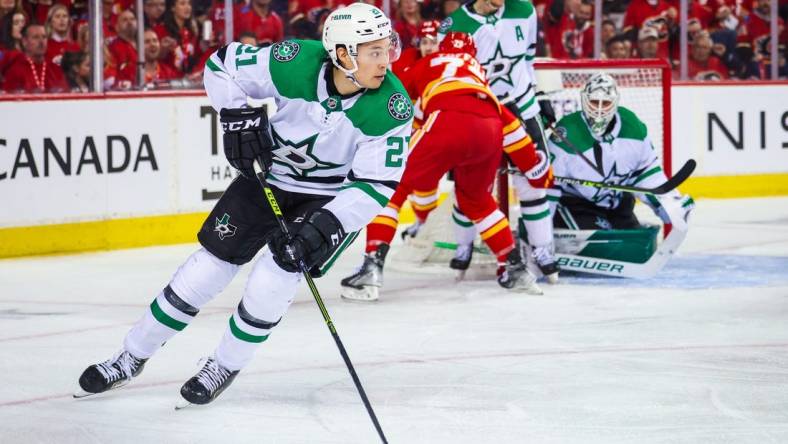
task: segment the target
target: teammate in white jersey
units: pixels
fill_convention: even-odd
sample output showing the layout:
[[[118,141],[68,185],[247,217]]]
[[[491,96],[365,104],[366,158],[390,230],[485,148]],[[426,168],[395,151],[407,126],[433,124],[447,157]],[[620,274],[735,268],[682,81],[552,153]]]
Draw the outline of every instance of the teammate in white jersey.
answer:
[[[441,37],[450,31],[463,32],[472,35],[477,49],[477,58],[484,67],[492,90],[501,102],[507,106],[522,119],[526,130],[543,156],[547,157],[547,147],[540,115],[540,107],[544,107],[545,118],[555,117],[548,101],[538,101],[536,95],[536,84],[533,65],[537,42],[537,12],[529,0],[477,0],[465,4],[445,19],[440,28]],[[557,282],[558,272],[553,253],[553,236],[545,190],[531,187],[526,179],[514,175],[513,180],[520,201],[521,221],[527,230],[527,237],[521,232],[524,243],[528,245],[527,251],[550,282]],[[473,251],[469,248],[458,248],[458,252]]]
[[[251,271],[241,300],[218,346],[199,372],[182,386],[181,395],[190,403],[205,404],[216,398],[251,359],[259,343],[264,342],[292,303],[301,275],[297,264],[302,260],[314,272],[335,258],[349,241],[385,207],[402,175],[413,110],[403,86],[387,69],[397,45],[389,20],[378,8],[358,2],[331,13],[326,22],[322,41],[283,41],[265,49],[232,42],[212,55],[205,68],[205,87],[214,108],[221,113],[226,157],[241,173],[226,190],[197,235],[202,247],[190,256],[126,336],[120,351],[110,360],[88,367],[78,381],[85,395],[98,393],[123,385],[141,371],[147,359],[179,331],[184,329],[204,306],[228,285],[237,272],[267,243],[271,249],[263,252]],[[252,169],[255,160],[267,165],[267,178],[294,237],[290,244],[282,233]],[[274,97],[278,110],[268,123],[263,109],[246,107],[248,98]]]
[[[648,135],[647,127],[631,110],[619,105],[619,94],[615,80],[609,74],[599,73],[590,77],[581,92],[581,104],[582,110],[565,116],[557,123],[556,132],[548,141],[555,175],[644,188],[654,188],[667,181],[658,156]],[[673,231],[686,232],[688,216],[694,207],[693,199],[676,191],[661,195],[624,193],[612,190],[571,184],[557,186],[548,192],[556,229],[587,230],[630,230],[642,227],[633,211],[636,197],[653,209],[665,224],[671,224]],[[622,238],[618,242],[625,243],[630,240]]]

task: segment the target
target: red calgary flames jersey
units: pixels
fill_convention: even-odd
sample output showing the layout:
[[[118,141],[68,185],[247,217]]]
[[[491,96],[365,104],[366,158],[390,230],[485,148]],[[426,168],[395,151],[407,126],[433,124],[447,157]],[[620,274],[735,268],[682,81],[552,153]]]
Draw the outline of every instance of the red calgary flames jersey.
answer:
[[[474,57],[466,53],[447,53],[439,52],[422,58],[409,70],[402,81],[411,98],[415,101],[416,119],[413,126],[420,127],[419,120],[430,114],[438,103],[457,110],[473,105],[475,111],[483,111],[484,107],[474,106],[472,101],[488,101],[493,104],[501,120],[503,136],[503,150],[521,171],[527,171],[539,163],[539,158],[536,154],[534,144],[517,117],[505,107],[501,106],[496,97],[489,87],[483,68]],[[544,189],[547,175],[539,178],[534,185]]]
[[[403,82],[411,98],[415,103],[417,109],[427,114],[431,111],[429,103],[439,96],[448,95],[472,95],[485,100],[491,100],[496,106],[500,106],[495,96],[489,88],[483,68],[476,59],[469,54],[461,53],[447,53],[439,52],[420,59],[407,73]]]

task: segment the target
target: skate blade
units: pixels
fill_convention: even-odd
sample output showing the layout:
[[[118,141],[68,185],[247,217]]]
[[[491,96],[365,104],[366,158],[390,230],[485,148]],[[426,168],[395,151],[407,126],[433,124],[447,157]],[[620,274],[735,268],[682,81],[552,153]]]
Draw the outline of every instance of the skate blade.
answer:
[[[174,409],[177,411],[182,410],[194,405],[190,402],[185,399],[181,398],[178,402],[176,402]]]
[[[81,389],[80,389],[73,393],[73,398],[76,399],[80,399],[92,396],[99,394],[97,393],[93,393],[85,391]]]
[[[74,399],[81,399],[98,395],[103,395],[107,393],[118,389],[123,387],[128,384],[131,380],[127,380],[103,392],[97,393],[88,392],[80,388],[72,395]]]
[[[379,300],[379,288],[372,286],[366,286],[361,289],[357,289],[350,287],[343,287],[340,296],[343,300],[351,302],[373,302]]]
[[[455,278],[455,282],[461,282],[465,280],[466,272],[468,270],[456,270]]]

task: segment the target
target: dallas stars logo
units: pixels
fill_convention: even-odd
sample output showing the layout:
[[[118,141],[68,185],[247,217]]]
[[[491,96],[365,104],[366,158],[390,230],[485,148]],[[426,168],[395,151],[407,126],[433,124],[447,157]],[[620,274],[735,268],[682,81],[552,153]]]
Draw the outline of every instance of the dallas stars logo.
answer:
[[[226,237],[231,237],[235,235],[237,227],[229,223],[230,218],[229,214],[225,213],[224,214],[221,219],[217,218],[215,220],[215,227],[214,231],[218,233],[220,240],[222,240]]]
[[[513,87],[514,83],[512,79],[512,71],[516,64],[522,60],[524,56],[524,53],[516,56],[508,56],[504,55],[499,41],[494,53],[491,58],[482,64],[487,72],[489,83],[491,87],[497,82],[501,81]]]
[[[319,134],[315,134],[303,140],[296,142],[283,139],[272,127],[272,134],[274,143],[277,148],[272,151],[273,155],[273,161],[290,169],[295,177],[305,177],[310,173],[322,169],[330,169],[339,167],[341,165],[322,161],[312,153]]]
[[[599,203],[609,199],[609,205],[612,209],[615,203],[616,205],[621,198],[622,192],[608,189],[596,188],[594,195],[591,197],[591,201],[595,203]],[[613,184],[622,184],[629,178],[630,174],[619,174],[617,171],[617,165],[615,162],[611,169],[602,180],[602,182]]]

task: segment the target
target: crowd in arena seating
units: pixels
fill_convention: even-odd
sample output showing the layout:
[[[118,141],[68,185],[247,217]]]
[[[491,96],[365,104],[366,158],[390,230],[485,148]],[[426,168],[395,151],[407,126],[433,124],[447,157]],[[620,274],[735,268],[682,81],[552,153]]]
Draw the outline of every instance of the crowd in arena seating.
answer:
[[[0,89],[6,93],[29,92],[84,92],[89,90],[90,72],[88,4],[87,0],[0,0]],[[787,79],[786,49],[788,38],[784,23],[788,16],[788,0],[689,0],[688,59],[689,78],[695,80],[740,79],[767,79],[771,78],[770,1],[779,1],[779,77]],[[144,0],[144,88],[171,87],[200,87],[204,61],[217,48],[224,44],[225,12],[223,0]],[[603,0],[602,59],[659,58],[671,62],[675,73],[679,73],[679,0]],[[233,9],[234,39],[253,45],[266,45],[287,37],[319,39],[324,19],[332,9],[353,2],[348,0],[235,0]],[[560,59],[594,58],[594,0],[534,0],[541,26],[538,56]],[[136,0],[103,0],[104,62],[105,90],[137,89],[137,17],[134,11]],[[404,47],[418,47],[420,23],[430,20],[441,20],[462,5],[461,0],[397,0],[392,16]],[[382,0],[370,0],[380,7]]]

